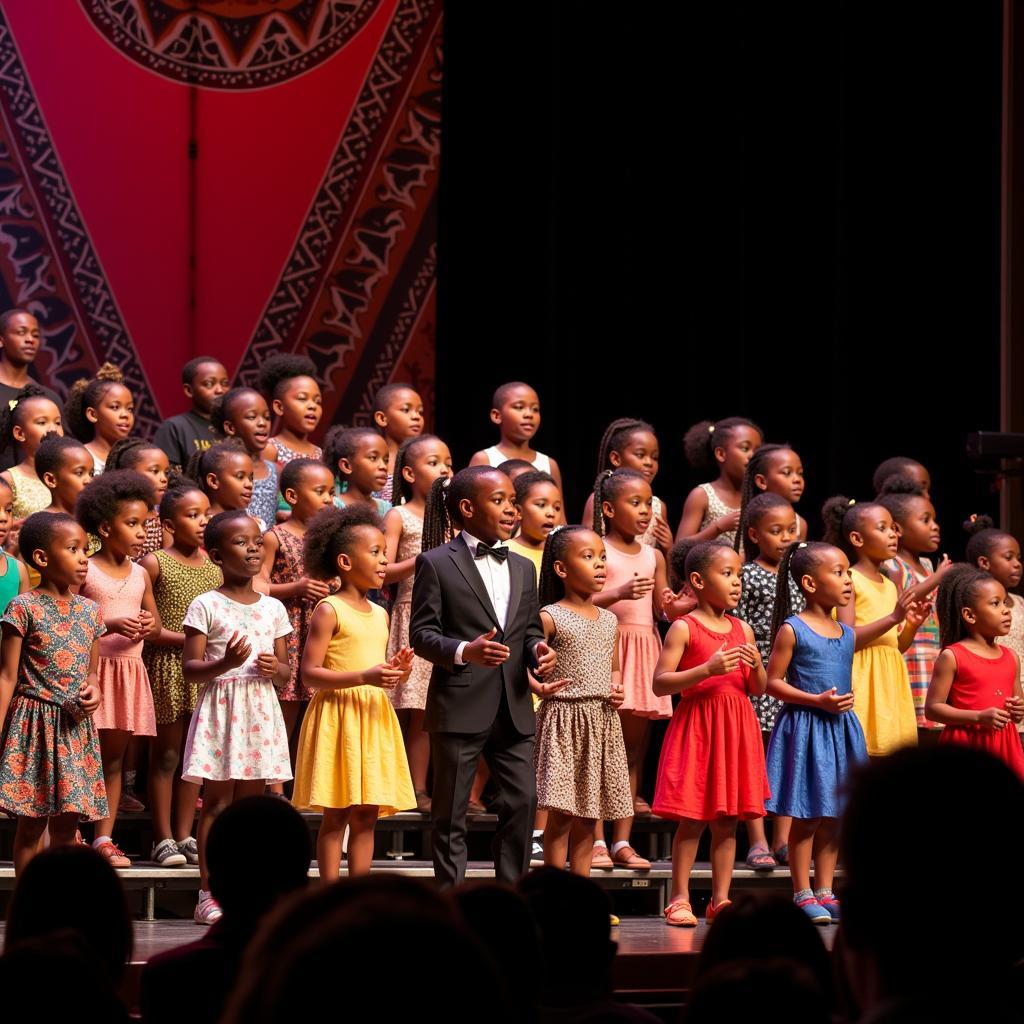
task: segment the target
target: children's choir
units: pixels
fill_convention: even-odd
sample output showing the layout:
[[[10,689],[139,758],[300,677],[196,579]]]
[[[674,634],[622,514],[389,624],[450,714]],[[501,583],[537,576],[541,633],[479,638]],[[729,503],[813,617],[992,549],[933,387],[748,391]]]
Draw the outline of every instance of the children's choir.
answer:
[[[231,800],[269,788],[324,814],[316,854],[323,880],[338,878],[345,830],[349,874],[369,872],[378,817],[412,809],[434,813],[434,861],[442,881],[458,880],[465,865],[465,815],[482,753],[502,791],[498,874],[513,877],[532,854],[515,837],[534,828],[533,858],[574,871],[650,868],[629,842],[634,816],[649,813],[677,821],[668,925],[694,926],[688,879],[702,831],[710,828],[713,887],[708,920],[728,906],[738,822],[747,827],[752,868],[791,867],[795,903],[818,925],[839,920],[833,886],[843,782],[857,763],[918,742],[960,743],[987,750],[1024,776],[1022,745],[1024,628],[1020,544],[985,515],[970,517],[965,563],[937,560],[941,534],[924,465],[900,456],[880,463],[869,500],[836,496],[824,504],[821,531],[795,510],[805,488],[802,460],[789,443],[767,443],[758,425],[739,415],[695,424],[684,437],[686,458],[709,478],[688,495],[673,534],[667,507],[652,491],[661,453],[655,428],[640,419],[615,419],[600,440],[596,481],[579,525],[567,525],[559,462],[534,448],[542,402],[529,384],[509,381],[494,392],[491,419],[499,438],[455,476],[448,444],[425,431],[424,400],[409,384],[389,383],[375,396],[372,427],[333,426],[316,445],[323,403],[313,363],[284,354],[265,363],[256,388],[233,388],[219,360],[199,356],[182,369],[190,411],[165,421],[152,439],[134,437],[133,395],[111,364],[74,386],[63,410],[52,392],[19,377],[0,415],[0,451],[11,452],[0,478],[0,809],[17,818],[14,867],[20,872],[43,843],[82,843],[80,824],[95,822],[94,847],[115,866],[129,865],[114,836],[126,754],[134,737],[147,737],[155,865],[198,864],[202,880],[195,920],[209,924],[221,915],[206,880],[205,841],[213,816]],[[39,332],[32,314],[16,309],[0,316],[3,351],[17,353]],[[668,720],[653,788],[641,772],[656,719]]]

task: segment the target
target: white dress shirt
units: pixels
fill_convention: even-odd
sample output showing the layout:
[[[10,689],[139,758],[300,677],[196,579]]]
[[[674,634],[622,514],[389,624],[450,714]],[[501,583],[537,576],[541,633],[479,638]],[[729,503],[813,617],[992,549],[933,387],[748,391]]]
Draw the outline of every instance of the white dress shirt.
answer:
[[[480,540],[463,530],[461,535],[466,543],[475,566],[493,606],[498,623],[504,628],[506,622],[510,597],[510,572],[508,560],[500,561],[489,556],[477,559],[476,554]],[[455,665],[464,665],[463,652],[468,641],[463,641],[456,650]],[[492,547],[505,547],[504,542],[498,541]]]

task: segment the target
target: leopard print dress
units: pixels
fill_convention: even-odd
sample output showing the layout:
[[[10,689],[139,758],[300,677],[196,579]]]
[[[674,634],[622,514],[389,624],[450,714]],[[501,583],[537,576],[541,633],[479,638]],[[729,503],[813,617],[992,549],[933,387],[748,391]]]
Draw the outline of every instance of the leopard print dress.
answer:
[[[605,609],[598,609],[597,619],[590,619],[559,604],[545,606],[557,630],[549,645],[557,654],[558,676],[573,681],[555,695],[542,700],[538,711],[535,753],[538,807],[576,817],[612,820],[633,816],[633,809],[626,756],[619,714],[610,704],[612,660],[616,642],[617,617]]]

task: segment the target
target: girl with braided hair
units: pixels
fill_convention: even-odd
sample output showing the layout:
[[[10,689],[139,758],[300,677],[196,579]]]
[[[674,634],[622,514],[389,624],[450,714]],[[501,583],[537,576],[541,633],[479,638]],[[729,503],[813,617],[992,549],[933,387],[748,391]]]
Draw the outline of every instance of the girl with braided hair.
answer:
[[[1021,677],[1024,682],[1024,598],[1012,591],[1021,583],[1022,565],[1020,544],[1015,537],[1003,530],[996,528],[992,519],[985,515],[973,515],[962,525],[969,536],[965,556],[965,562],[989,573],[1005,587],[1012,603],[1012,617],[1009,634],[998,636],[996,642],[1013,650],[1021,666]]]
[[[589,877],[596,821],[632,817],[633,811],[627,759],[617,710],[623,697],[618,655],[618,623],[611,611],[594,606],[593,597],[604,589],[606,578],[606,542],[597,534],[583,526],[557,527],[545,544],[539,587],[540,615],[546,639],[557,655],[560,680],[530,684],[541,699],[538,711],[535,755],[538,810],[548,810],[543,843],[545,863],[563,869],[568,856],[572,872]]]
[[[391,494],[396,504],[383,519],[389,564],[386,569],[386,582],[398,584],[392,611],[387,653],[390,658],[409,645],[409,627],[416,558],[422,549],[426,503],[434,482],[450,478],[452,471],[452,458],[447,445],[435,435],[416,435],[406,439],[397,449],[393,470]],[[430,755],[430,737],[422,728],[432,665],[421,658],[414,658],[409,676],[388,692],[401,724],[416,796],[416,808],[425,814],[430,811],[430,798],[427,792],[427,778]]]
[[[973,746],[1002,760],[1024,781],[1024,749],[1013,725],[1024,721],[1024,701],[1016,652],[996,642],[1009,631],[1013,607],[1002,584],[990,574],[963,564],[949,571],[940,584],[937,601],[941,640],[944,648],[937,661],[927,695],[925,712],[929,719],[946,725],[939,742]]]
[[[607,585],[593,603],[613,612],[619,621],[618,647],[624,694],[620,710],[636,813],[650,814],[650,806],[640,797],[642,768],[649,739],[651,720],[671,718],[672,704],[668,695],[656,696],[651,686],[662,643],[654,623],[662,615],[662,600],[668,588],[665,559],[660,550],[640,542],[653,516],[653,495],[646,477],[634,470],[622,468],[598,474],[594,490],[594,531],[605,538]],[[594,866],[610,869],[616,865],[637,870],[649,870],[650,862],[638,855],[629,842],[632,817],[615,820],[611,853],[605,848],[603,822],[599,826],[593,861]]]
[[[162,548],[164,543],[164,533],[159,510],[160,503],[168,488],[170,466],[167,454],[157,444],[135,437],[129,437],[115,443],[108,454],[106,469],[132,469],[150,478],[154,487],[155,503],[150,516],[145,522],[146,540],[141,551],[135,560],[139,561],[147,555]]]
[[[920,598],[932,592],[952,565],[948,557],[944,556],[936,570],[927,556],[939,549],[940,531],[934,507],[917,481],[908,475],[895,475],[888,478],[876,500],[889,511],[900,532],[899,546],[894,558],[885,563],[884,570],[900,591],[915,587]],[[924,712],[925,697],[940,648],[938,623],[934,610],[930,610],[904,654],[918,723],[919,741],[937,740],[936,730],[942,727],[927,721]]]
[[[642,420],[630,418],[619,418],[611,422],[606,429],[600,443],[597,468],[599,473],[620,468],[632,469],[642,474],[652,487],[659,468],[660,448],[653,426]],[[656,494],[653,499],[651,522],[640,539],[642,543],[659,548],[667,559],[672,545],[672,534],[668,524],[668,514],[666,504]],[[593,493],[585,503],[582,522],[587,525],[593,521]]]
[[[730,543],[734,542],[739,521],[739,509],[744,471],[752,455],[763,444],[763,434],[757,425],[744,417],[728,417],[716,422],[700,421],[687,431],[684,438],[684,451],[691,466],[703,472],[716,473],[716,478],[693,489],[687,497],[675,540],[702,541],[723,537]]]
[[[742,554],[746,542],[749,518],[747,510],[756,495],[767,493],[778,495],[795,507],[804,490],[804,473],[800,457],[789,445],[775,444],[764,444],[753,453],[744,471],[740,503],[740,522],[733,541],[734,548]],[[807,522],[797,514],[798,540],[805,540],[807,535]]]
[[[852,669],[857,640],[853,628],[834,618],[835,610],[849,605],[854,592],[847,556],[835,546],[821,543],[800,543],[789,546],[779,567],[772,628],[774,642],[767,670],[769,693],[783,704],[770,739],[766,761],[771,794],[765,809],[791,818],[788,857],[796,903],[816,925],[839,921],[839,906],[832,889],[837,858],[841,787],[854,767],[868,758],[863,730],[853,710]],[[811,890],[810,869],[813,854],[816,887]],[[792,602],[794,585],[801,600],[798,607]]]
[[[907,669],[901,653],[909,647],[927,614],[927,603],[918,600],[915,587],[899,593],[893,581],[881,571],[883,564],[895,555],[898,547],[898,531],[887,508],[875,502],[857,502],[840,494],[825,502],[822,512],[825,528],[824,541],[840,548],[850,561],[855,601],[837,609],[838,619],[855,630],[858,645],[854,658],[852,683],[857,702],[856,712],[864,729],[869,756],[884,756],[901,747],[917,744],[917,728]]]

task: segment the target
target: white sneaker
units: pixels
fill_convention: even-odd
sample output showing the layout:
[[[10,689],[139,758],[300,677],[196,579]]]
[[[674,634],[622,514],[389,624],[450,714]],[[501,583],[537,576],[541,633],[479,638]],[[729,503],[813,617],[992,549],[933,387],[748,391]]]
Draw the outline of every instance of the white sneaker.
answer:
[[[176,843],[177,848],[180,853],[184,855],[188,863],[192,865],[197,865],[199,861],[197,840],[193,836],[189,836],[185,839]]]
[[[151,854],[151,860],[160,867],[177,867],[185,865],[187,861],[186,855],[180,851],[174,840],[167,838],[154,845]]]
[[[532,845],[530,863],[530,867],[539,867],[544,865],[544,853],[541,835],[532,837]]]
[[[198,894],[198,900],[194,915],[194,919],[197,924],[208,925],[215,923],[222,917],[222,910],[209,891],[200,890]]]

